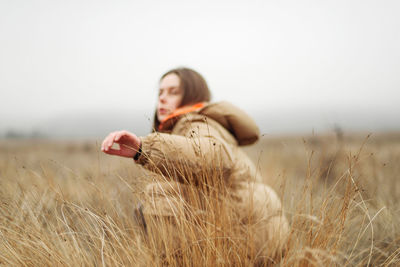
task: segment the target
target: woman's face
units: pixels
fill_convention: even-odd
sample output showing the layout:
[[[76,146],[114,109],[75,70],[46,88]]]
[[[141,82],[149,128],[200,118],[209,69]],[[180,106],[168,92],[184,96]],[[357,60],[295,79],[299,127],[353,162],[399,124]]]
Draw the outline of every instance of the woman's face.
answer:
[[[182,101],[183,97],[183,91],[180,87],[180,78],[176,74],[172,73],[166,76],[161,80],[160,85],[158,101],[157,110],[157,117],[160,122],[177,109],[180,105]]]

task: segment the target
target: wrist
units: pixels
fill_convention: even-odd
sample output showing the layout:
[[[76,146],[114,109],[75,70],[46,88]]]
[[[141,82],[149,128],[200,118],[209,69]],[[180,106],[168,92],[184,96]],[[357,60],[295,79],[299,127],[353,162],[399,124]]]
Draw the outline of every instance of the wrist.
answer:
[[[137,161],[138,161],[139,158],[142,152],[142,142],[140,141],[139,147],[136,153],[133,157],[134,160]]]

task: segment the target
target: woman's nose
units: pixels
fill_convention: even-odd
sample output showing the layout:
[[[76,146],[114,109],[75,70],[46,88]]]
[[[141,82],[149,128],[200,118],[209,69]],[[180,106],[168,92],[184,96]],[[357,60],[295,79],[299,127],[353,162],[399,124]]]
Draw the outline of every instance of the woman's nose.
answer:
[[[161,93],[159,96],[159,101],[163,103],[165,103],[166,99],[166,94],[165,93]]]

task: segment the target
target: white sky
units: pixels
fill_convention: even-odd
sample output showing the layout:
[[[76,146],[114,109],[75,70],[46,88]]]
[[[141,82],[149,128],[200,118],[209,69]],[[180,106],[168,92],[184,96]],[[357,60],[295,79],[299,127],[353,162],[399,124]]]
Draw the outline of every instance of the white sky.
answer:
[[[151,1],[25,0],[0,0],[0,130],[11,127],[28,129],[43,120],[71,112],[94,110],[136,110],[151,115],[154,108],[159,77],[166,71],[177,66],[189,66],[201,72],[208,82],[215,100],[228,100],[251,112],[287,112],[301,110],[360,110],[364,112],[378,112],[400,116],[400,1],[367,0],[303,1],[292,0],[274,1]]]

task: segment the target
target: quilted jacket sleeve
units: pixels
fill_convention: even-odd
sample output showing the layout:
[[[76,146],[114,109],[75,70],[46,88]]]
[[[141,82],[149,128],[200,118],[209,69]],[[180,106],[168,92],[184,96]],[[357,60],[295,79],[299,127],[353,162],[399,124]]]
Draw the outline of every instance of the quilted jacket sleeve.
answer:
[[[200,120],[187,120],[185,119],[177,123],[174,130],[177,134],[153,133],[141,138],[142,142],[142,154],[137,163],[141,164],[146,168],[152,171],[162,173],[165,178],[177,180],[181,182],[188,183],[210,182],[211,177],[228,177],[233,165],[233,156],[230,145],[225,142],[217,128],[219,127],[216,122],[210,123]]]

